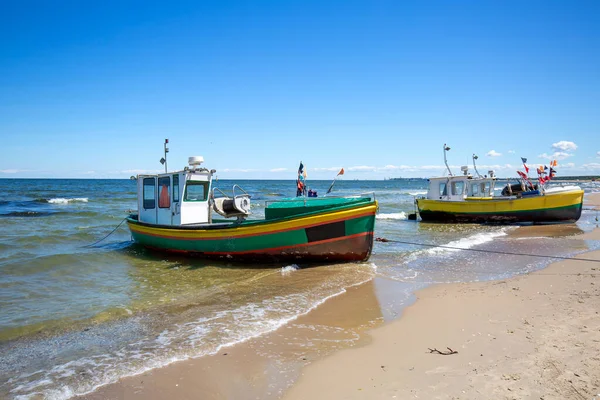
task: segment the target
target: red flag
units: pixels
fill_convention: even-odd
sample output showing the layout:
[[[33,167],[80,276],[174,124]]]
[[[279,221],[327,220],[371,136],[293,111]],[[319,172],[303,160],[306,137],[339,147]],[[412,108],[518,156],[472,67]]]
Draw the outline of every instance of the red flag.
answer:
[[[337,175],[343,175],[344,173],[344,168],[341,168],[341,169],[338,173]]]

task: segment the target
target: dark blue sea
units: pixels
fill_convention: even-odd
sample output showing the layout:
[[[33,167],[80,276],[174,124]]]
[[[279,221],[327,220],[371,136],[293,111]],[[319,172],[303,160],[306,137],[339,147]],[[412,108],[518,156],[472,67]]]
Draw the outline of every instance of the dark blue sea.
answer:
[[[148,251],[133,244],[123,218],[136,209],[136,180],[0,179],[0,399],[68,399],[124,377],[164,366],[175,361],[213,354],[226,347],[276,330],[354,286],[374,281],[383,282],[388,289],[379,298],[384,320],[396,318],[413,299],[414,291],[435,283],[478,281],[505,278],[542,268],[552,259],[509,254],[516,253],[569,256],[598,247],[594,242],[581,240],[576,235],[598,227],[597,212],[586,208],[578,223],[540,226],[491,226],[472,224],[425,224],[406,219],[414,210],[414,197],[426,194],[426,180],[336,181],[334,195],[374,193],[379,203],[375,235],[391,241],[376,243],[369,262],[315,266],[289,264],[253,266],[178,257]],[[236,182],[252,196],[252,219],[264,216],[264,201],[295,196],[295,181],[256,180],[218,181],[216,186],[228,192]],[[308,186],[323,195],[331,181],[308,181]],[[587,193],[600,190],[598,183],[580,183]],[[423,245],[446,245],[453,249]],[[492,250],[496,253],[470,250]]]

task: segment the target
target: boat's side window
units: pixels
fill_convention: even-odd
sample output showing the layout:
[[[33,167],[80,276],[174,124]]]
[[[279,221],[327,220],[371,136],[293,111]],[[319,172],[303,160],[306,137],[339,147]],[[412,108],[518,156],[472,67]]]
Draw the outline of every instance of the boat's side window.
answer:
[[[440,183],[439,187],[439,191],[441,196],[447,196],[447,190],[446,183]]]
[[[155,198],[155,187],[156,183],[155,178],[144,178],[143,183],[143,205],[144,209],[154,209],[156,201]]]
[[[162,177],[158,178],[158,184],[160,189],[159,202],[159,208],[170,208],[170,176]]]
[[[452,195],[459,195],[463,194],[464,186],[464,182],[458,181],[460,182],[452,182]]]
[[[173,194],[172,199],[173,197],[173,202],[179,202],[179,176],[177,175],[173,175]]]
[[[472,196],[475,196],[479,194],[479,188],[478,184],[472,184],[472,188],[471,193]]]
[[[184,197],[184,201],[206,201],[208,196],[208,188],[209,184],[208,182],[194,181],[187,181]]]

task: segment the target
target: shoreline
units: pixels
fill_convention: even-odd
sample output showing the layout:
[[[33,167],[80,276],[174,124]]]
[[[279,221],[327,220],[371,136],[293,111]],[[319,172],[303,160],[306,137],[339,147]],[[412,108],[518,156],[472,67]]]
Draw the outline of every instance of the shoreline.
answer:
[[[563,376],[579,392],[597,395],[600,382],[600,357],[600,326],[592,319],[598,319],[600,282],[596,280],[595,267],[600,276],[600,264],[570,260],[553,263],[542,270],[500,281],[434,285],[415,292],[417,300],[403,310],[400,318],[384,323],[374,281],[351,289],[277,331],[221,350],[218,354],[178,362],[137,375],[124,378],[77,398],[91,399],[172,398],[252,398],[293,400],[311,396],[317,398],[453,398],[524,398],[570,398],[567,383],[545,393],[538,382],[551,386]],[[563,351],[586,350],[587,360],[571,356],[569,362],[563,361],[560,354],[543,353],[543,348],[556,349],[549,339],[561,344]],[[322,341],[324,345],[311,352],[297,352],[302,340]],[[544,318],[554,321],[566,315],[569,329],[547,324]],[[579,239],[600,240],[600,229],[575,237]],[[446,351],[447,346],[459,353],[446,356],[429,353],[428,348]],[[584,347],[568,348],[564,346],[578,337],[585,338]],[[305,326],[327,327],[322,333],[314,336],[306,331]],[[586,331],[573,332],[575,321],[585,320]],[[600,251],[583,253],[576,257],[600,259]],[[600,194],[594,194],[590,200],[597,210],[600,203]],[[570,269],[586,275],[564,275]],[[548,367],[561,372],[550,375]],[[330,344],[337,341],[344,342],[337,347]],[[567,370],[579,376],[565,376]],[[337,328],[345,333],[331,333]]]

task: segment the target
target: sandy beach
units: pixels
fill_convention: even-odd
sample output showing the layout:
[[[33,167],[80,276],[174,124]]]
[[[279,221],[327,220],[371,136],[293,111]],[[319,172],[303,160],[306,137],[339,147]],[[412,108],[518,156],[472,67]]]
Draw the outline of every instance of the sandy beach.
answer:
[[[366,399],[394,398],[457,399],[591,399],[600,392],[600,263],[564,260],[538,272],[504,281],[436,286],[419,292],[417,303],[408,308],[401,319],[372,332],[373,342],[366,347],[344,351],[308,367],[299,382],[284,396],[286,400],[311,398]],[[600,261],[600,251],[580,256]],[[597,230],[589,239],[600,240],[600,235]],[[439,354],[436,349],[443,353],[458,352],[450,355]]]
[[[85,399],[198,399],[354,399],[413,398],[436,399],[585,399],[600,398],[600,251],[591,251],[569,259],[561,260],[540,271],[500,281],[437,285],[418,291],[415,303],[404,310],[401,318],[384,324],[371,284],[367,283],[331,300],[277,332],[230,347],[216,355],[174,363],[166,367],[123,379],[87,395]],[[330,326],[332,340],[319,336],[323,343],[322,351],[301,355],[297,350],[303,340],[312,340],[302,328],[311,325]],[[580,240],[600,241],[600,230],[596,228],[593,232],[577,236]],[[586,207],[600,207],[600,193],[586,197]],[[352,337],[344,342],[336,328]],[[326,343],[346,343],[334,346]]]

